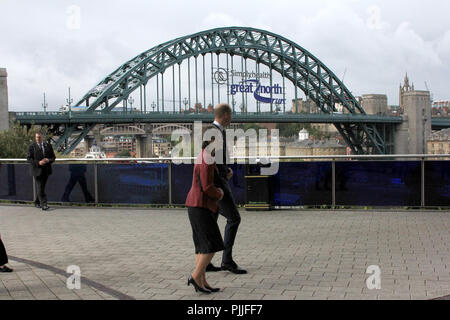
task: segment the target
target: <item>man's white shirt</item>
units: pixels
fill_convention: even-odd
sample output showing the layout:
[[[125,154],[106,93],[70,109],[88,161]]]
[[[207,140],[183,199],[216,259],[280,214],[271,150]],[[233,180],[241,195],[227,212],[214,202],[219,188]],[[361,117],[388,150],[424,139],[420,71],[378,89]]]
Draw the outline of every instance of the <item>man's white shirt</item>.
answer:
[[[212,123],[215,125],[222,131],[224,131],[224,129],[222,125],[218,122],[216,120]]]

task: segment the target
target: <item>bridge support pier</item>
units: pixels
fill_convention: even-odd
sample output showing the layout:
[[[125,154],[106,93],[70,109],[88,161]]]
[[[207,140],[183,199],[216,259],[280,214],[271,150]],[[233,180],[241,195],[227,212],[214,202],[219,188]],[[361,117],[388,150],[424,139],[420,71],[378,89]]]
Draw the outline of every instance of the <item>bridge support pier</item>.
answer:
[[[93,145],[94,141],[94,137],[92,136],[86,136],[84,139],[84,144],[86,152],[86,153],[89,152],[90,149]]]
[[[395,154],[409,154],[409,124],[408,117],[407,115],[403,115],[403,122],[395,127],[394,142],[394,150]]]
[[[148,133],[145,135],[136,136],[136,153],[137,153],[136,157],[139,158],[152,158],[153,156],[152,135],[151,133]]]
[[[426,91],[416,91],[403,92],[403,102],[405,113],[403,117],[403,123],[397,126],[395,134],[395,154],[428,154],[426,139],[431,133],[431,107],[430,92]]]
[[[91,134],[92,134],[95,140],[97,145],[100,146],[102,141],[101,139],[100,128],[98,125],[97,126],[96,125],[92,131],[91,129]]]

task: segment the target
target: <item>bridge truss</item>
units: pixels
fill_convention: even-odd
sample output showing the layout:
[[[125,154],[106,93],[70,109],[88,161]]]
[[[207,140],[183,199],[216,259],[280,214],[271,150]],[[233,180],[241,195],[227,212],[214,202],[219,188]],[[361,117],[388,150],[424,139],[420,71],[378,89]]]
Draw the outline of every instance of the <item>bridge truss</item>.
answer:
[[[203,89],[204,106],[206,106],[205,82],[211,80],[212,106],[217,93],[217,102],[222,102],[219,87],[214,94],[215,83],[212,75],[206,81],[205,70],[205,59],[210,58],[212,67],[216,61],[216,69],[220,68],[219,56],[226,56],[226,68],[235,61],[235,57],[240,58],[241,72],[246,71],[250,60],[254,61],[257,72],[262,64],[270,69],[270,85],[273,81],[273,71],[281,75],[284,84],[285,80],[290,81],[294,86],[296,102],[299,89],[319,108],[321,114],[331,116],[337,112],[335,104],[341,104],[347,117],[358,119],[368,117],[359,103],[348,89],[329,68],[309,52],[292,41],[271,32],[252,28],[229,27],[209,30],[171,40],[142,53],[122,65],[102,80],[93,88],[87,92],[75,106],[86,106],[85,116],[96,115],[100,118],[112,116],[114,108],[121,104],[127,109],[131,93],[139,90],[141,103],[147,118],[163,116],[169,112],[182,114],[181,84],[182,74],[180,65],[187,61],[190,81],[192,68],[195,75],[195,81],[192,85],[195,89],[195,103],[200,102],[198,91]],[[393,124],[387,124],[383,121],[340,121],[338,116],[333,122],[339,132],[355,154],[393,154]],[[69,154],[97,123],[95,119],[90,122],[77,122],[73,120],[62,125],[51,126],[54,133],[59,136],[54,145]],[[153,105],[153,112],[147,112],[146,95],[149,80],[157,79],[157,106]],[[173,74],[172,100],[165,105],[164,73]],[[269,115],[273,115],[272,121],[277,123],[277,114],[282,110],[271,99]],[[188,105],[192,106],[191,85],[189,80],[189,94]],[[178,95],[176,91],[175,74],[178,70]],[[286,114],[285,99],[282,112]],[[231,103],[235,112],[235,99]],[[230,94],[225,100],[230,104]],[[257,104],[257,113],[262,113]],[[226,85],[231,84],[228,76]],[[241,114],[247,111],[241,109]]]

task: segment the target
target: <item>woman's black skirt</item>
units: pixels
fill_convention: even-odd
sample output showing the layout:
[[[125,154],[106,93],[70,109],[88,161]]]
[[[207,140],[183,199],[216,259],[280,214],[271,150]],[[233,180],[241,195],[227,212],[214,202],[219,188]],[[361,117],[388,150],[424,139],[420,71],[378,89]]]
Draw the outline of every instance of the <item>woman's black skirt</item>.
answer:
[[[224,245],[223,241],[216,218],[213,212],[205,208],[194,208],[188,207],[188,213],[193,233],[193,239],[195,247],[195,254],[206,254],[218,252],[224,250]]]

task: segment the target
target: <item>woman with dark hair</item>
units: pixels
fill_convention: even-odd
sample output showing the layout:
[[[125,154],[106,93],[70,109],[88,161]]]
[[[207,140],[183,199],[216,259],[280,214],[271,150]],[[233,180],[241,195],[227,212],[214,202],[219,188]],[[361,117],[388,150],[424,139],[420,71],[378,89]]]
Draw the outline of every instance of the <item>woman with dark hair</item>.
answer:
[[[0,236],[0,272],[12,272],[13,270],[7,267],[6,264],[8,263],[8,259],[7,254],[5,248],[1,239],[1,234]]]
[[[222,189],[215,187],[214,182],[214,174],[217,169],[212,154],[208,152],[207,147],[212,141],[203,143],[201,152],[198,156],[194,166],[193,178],[192,185],[185,204],[188,208],[188,214],[193,233],[193,238],[195,249],[196,268],[188,280],[188,286],[192,284],[196,292],[208,293],[221,291],[219,288],[212,288],[206,280],[206,268],[212,259],[215,253],[224,250],[224,245],[223,240],[218,226],[216,217],[218,209],[218,201],[222,199],[224,194]]]

